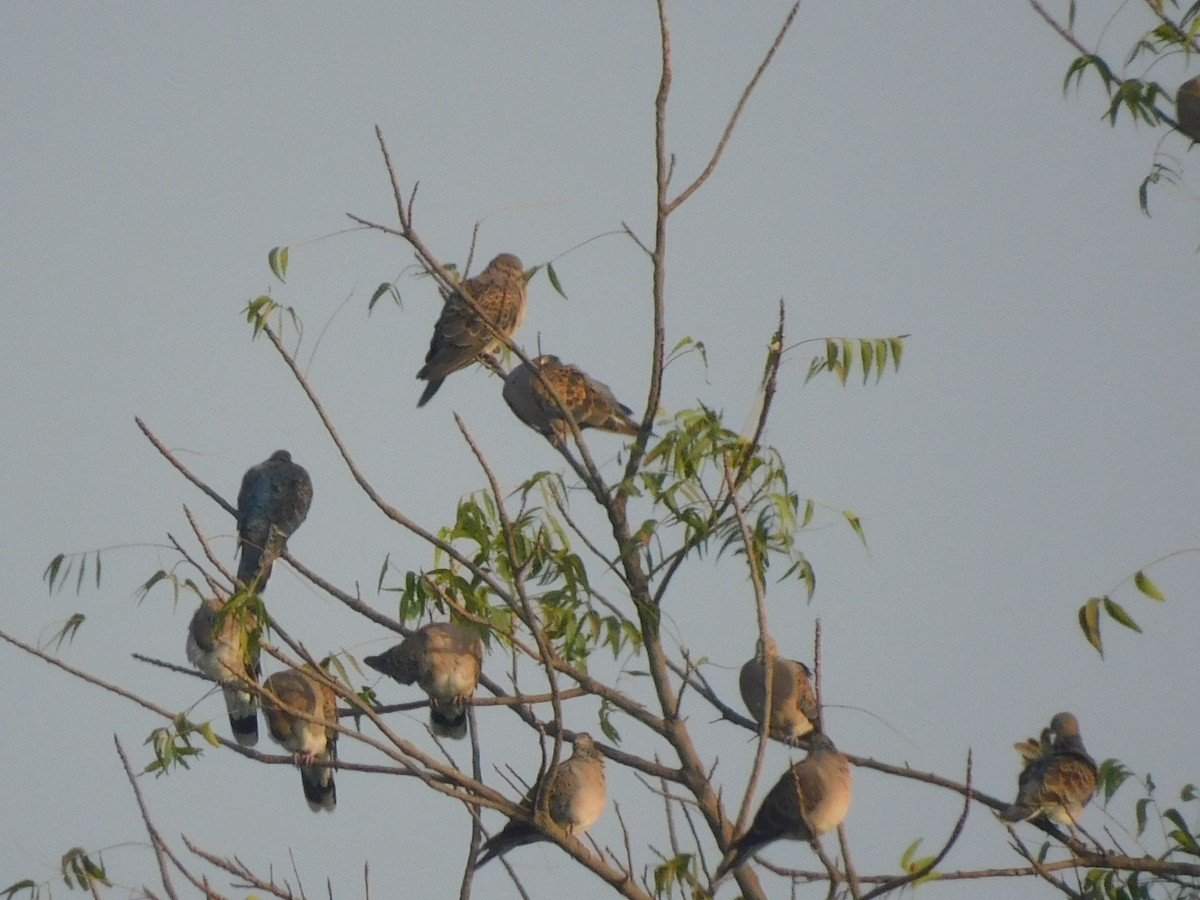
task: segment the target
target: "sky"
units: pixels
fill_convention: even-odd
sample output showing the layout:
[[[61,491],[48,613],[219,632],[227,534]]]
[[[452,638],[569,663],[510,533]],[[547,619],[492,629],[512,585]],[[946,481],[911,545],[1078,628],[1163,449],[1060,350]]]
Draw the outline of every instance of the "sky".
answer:
[[[243,470],[284,446],[313,474],[315,505],[290,547],[301,561],[393,616],[396,595],[375,590],[384,558],[404,570],[431,566],[432,551],[382,517],[358,489],[282,361],[240,316],[247,301],[268,291],[304,321],[296,355],[368,478],[388,500],[432,530],[451,520],[459,498],[486,483],[453,421],[460,414],[506,488],[562,460],[500,402],[498,382],[481,369],[454,374],[424,410],[414,404],[439,297],[398,239],[354,227],[346,213],[394,225],[394,205],[373,128],[381,128],[406,191],[417,182],[416,229],[440,258],[463,265],[478,224],[475,271],[499,251],[554,265],[568,298],[536,276],[520,341],[582,366],[641,413],[649,375],[650,267],[621,224],[649,242],[653,227],[653,103],[660,63],[654,6],[630,1],[553,7],[532,2],[383,4],[336,11],[323,5],[0,5],[0,243],[1,463],[3,632],[43,643],[75,612],[87,621],[60,653],[68,663],[226,728],[222,702],[197,681],[132,660],[133,652],[181,664],[193,599],[160,587],[138,602],[137,585],[177,561],[168,534],[197,552],[185,506],[228,565],[234,557],[233,521],[164,462],[133,424],[137,415],[206,482],[232,501]],[[807,4],[751,100],[715,175],[669,222],[667,346],[688,337],[706,346],[668,367],[662,412],[708,404],[738,430],[752,422],[763,358],[782,298],[790,340],[908,335],[902,368],[875,383],[804,380],[816,343],[788,351],[767,441],[787,460],[792,486],[819,509],[800,546],[817,571],[812,603],[793,582],[769,585],[769,621],[784,654],[811,660],[814,621],[820,618],[828,732],[845,751],[956,777],[973,751],[975,784],[997,797],[1014,793],[1019,757],[1010,747],[1066,708],[1078,715],[1090,754],[1154,776],[1163,808],[1195,777],[1195,716],[1183,684],[1199,637],[1191,553],[1200,524],[1198,445],[1197,157],[1178,134],[1102,121],[1103,95],[1093,83],[1062,95],[1070,50],[1023,4]],[[411,784],[344,771],[333,816],[308,812],[294,771],[210,749],[187,770],[139,782],[157,827],[321,893],[362,897],[364,864],[375,896],[456,894],[470,828],[462,809]],[[16,728],[0,749],[0,805],[10,811],[0,844],[0,883],[53,881],[67,848],[99,849],[122,894],[156,882],[152,858],[112,736],[141,768],[157,717],[5,645],[1,697]],[[697,1],[672,5],[674,80],[667,126],[677,190],[700,172],[788,6]],[[686,569],[665,606],[671,637],[709,660],[708,678],[736,705],[736,671],[755,646],[754,600],[736,557],[705,557]],[[911,841],[938,848],[958,815],[955,795],[859,769],[847,828],[859,873],[893,873]],[[267,594],[273,614],[314,652],[379,653],[389,638],[281,566]],[[727,797],[741,795],[755,746],[693,696],[685,711]],[[548,844],[512,853],[531,896],[608,896],[603,885]],[[662,812],[638,782],[609,766],[610,801],[622,808],[639,865],[664,848]],[[540,757],[530,733],[500,711],[479,715],[487,780],[506,764],[529,777]],[[994,817],[977,807],[943,869],[1019,865]],[[1106,625],[1103,661],[1082,639],[1075,611],[1088,598],[1108,591],[1142,624],[1141,636]],[[102,550],[102,581],[49,594],[41,573],[55,553]],[[1078,21],[1079,34],[1121,59],[1140,23],[1131,11]],[[1105,809],[1093,802],[1082,824],[1134,848],[1129,786]],[[1175,159],[1182,178],[1151,192],[1152,218],[1138,211],[1136,190],[1159,152]],[[598,434],[588,443],[610,477],[619,470],[624,438]],[[597,671],[636,691],[638,659],[596,660]],[[1046,885],[988,882],[990,898],[1055,896]],[[517,896],[498,865],[477,876],[478,896]],[[764,856],[785,866],[814,864],[803,844],[777,844]],[[1169,600],[1155,605],[1125,579],[1145,566]],[[598,731],[596,702],[568,706],[567,726]],[[1170,90],[1192,73],[1175,57],[1151,71]],[[591,830],[602,846],[623,846],[612,809]],[[290,247],[286,284],[270,275],[267,252]],[[767,784],[795,757],[777,744],[767,752]],[[923,886],[939,898],[978,896],[978,884]],[[431,748],[419,711],[392,724]],[[367,304],[382,281],[396,281],[403,303]],[[390,703],[416,693],[363,676]],[[651,747],[628,720],[616,722],[633,750]],[[842,521],[843,508],[862,518],[866,547]],[[370,753],[343,740],[343,758],[370,762]],[[507,661],[497,652],[484,665],[502,679]]]

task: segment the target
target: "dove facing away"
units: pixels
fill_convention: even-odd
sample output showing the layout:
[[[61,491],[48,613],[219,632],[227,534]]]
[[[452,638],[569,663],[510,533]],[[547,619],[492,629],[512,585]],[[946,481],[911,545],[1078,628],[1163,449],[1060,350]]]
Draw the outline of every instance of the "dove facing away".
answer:
[[[483,355],[491,352],[502,344],[485,322],[489,319],[495,328],[510,338],[520,329],[526,315],[526,284],[522,262],[514,255],[505,253],[496,256],[480,274],[462,282],[446,300],[434,330],[424,364],[417,374],[417,378],[429,382],[416,405],[421,408],[433,397],[447,376],[467,366]],[[470,296],[486,319],[480,316],[463,297],[464,293]]]
[[[239,744],[249,747],[255,746],[258,738],[257,698],[245,683],[257,684],[260,668],[257,650],[252,648],[246,621],[234,613],[222,615],[227,601],[214,597],[203,600],[190,621],[186,643],[187,659],[201,672],[221,685],[233,735]]]
[[[813,731],[818,719],[818,709],[808,667],[797,661],[779,657],[775,640],[769,636],[758,643],[755,656],[743,665],[740,672],[739,685],[743,702],[753,718],[762,725],[766,701],[766,673],[772,672],[771,697],[770,735],[791,744]],[[768,671],[768,659],[772,663]]]
[[[1181,84],[1176,95],[1177,119],[1179,130],[1193,141],[1200,141],[1200,75]]]
[[[780,839],[812,841],[819,835],[836,828],[844,819],[851,803],[852,779],[849,763],[825,734],[816,731],[810,738],[808,756],[788,769],[766,796],[746,833],[732,842],[726,856],[714,876],[714,883],[769,843]]]
[[[1018,778],[1018,799],[999,814],[1004,821],[1013,822],[1044,816],[1068,828],[1074,828],[1083,810],[1097,789],[1098,775],[1096,763],[1085,750],[1076,717],[1067,711],[1055,715],[1039,743],[1031,739],[1015,745],[1026,762]],[[1035,754],[1035,749],[1039,744],[1040,752]]]
[[[427,624],[383,654],[363,658],[363,663],[404,685],[417,683],[430,699],[430,727],[435,735],[457,739],[465,738],[467,730],[466,702],[473,696],[480,676],[483,653],[482,641],[474,632],[462,626],[446,622]]]
[[[305,520],[311,504],[313,491],[310,476],[303,467],[293,461],[289,451],[279,449],[263,462],[252,467],[245,473],[239,490],[237,506],[238,544],[241,555],[238,570],[238,579],[247,587],[258,577],[258,591],[265,589],[274,561],[285,548],[287,540]]]
[[[502,393],[511,410],[527,425],[557,443],[564,441],[570,432],[569,423],[547,388],[537,376],[537,370],[557,395],[563,408],[569,411],[580,429],[591,428],[629,435],[637,434],[639,426],[632,418],[632,409],[618,401],[608,386],[593,379],[576,366],[561,362],[557,356],[543,355],[515,367],[506,378]]]
[[[561,762],[551,774],[545,788],[548,792],[547,807],[550,818],[570,835],[577,836],[586,832],[600,816],[606,804],[606,788],[603,756],[588,733],[576,734],[572,756]],[[530,820],[512,819],[481,847],[476,868],[518,846],[547,839],[545,834]],[[538,792],[535,788],[520,804],[533,816],[533,804]]]
[[[332,689],[312,674],[301,669],[292,668],[272,674],[263,682],[263,708],[271,737],[285,749],[291,752],[300,771],[305,798],[313,811],[333,811],[336,805],[336,793],[333,768],[313,763],[336,760],[337,721],[336,696]]]

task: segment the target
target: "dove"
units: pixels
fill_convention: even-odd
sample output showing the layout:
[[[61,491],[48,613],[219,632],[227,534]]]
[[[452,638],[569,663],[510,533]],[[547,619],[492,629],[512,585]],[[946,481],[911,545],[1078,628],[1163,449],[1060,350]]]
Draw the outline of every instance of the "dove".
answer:
[[[263,462],[250,468],[244,475],[238,495],[237,517],[240,558],[237,578],[247,587],[258,577],[257,589],[261,592],[266,586],[274,561],[286,546],[286,541],[305,520],[312,501],[312,484],[308,471],[293,461],[288,450],[278,450]]]
[[[1179,130],[1193,141],[1200,141],[1200,75],[1185,82],[1178,88],[1176,96],[1177,118]]]
[[[590,428],[630,435],[636,434],[639,426],[632,418],[632,410],[618,401],[608,386],[593,379],[576,366],[562,363],[557,356],[543,355],[515,367],[506,378],[502,394],[508,405],[522,422],[557,443],[562,443],[570,432],[567,420],[545,385],[537,376],[538,370],[554,391],[564,408],[569,411],[580,429]]]
[[[1000,813],[1002,820],[1013,822],[1045,816],[1068,828],[1074,828],[1083,810],[1097,789],[1098,773],[1096,764],[1084,749],[1076,716],[1068,712],[1055,714],[1040,741],[1041,751],[1035,755],[1033,738],[1015,746],[1026,762],[1018,778],[1018,795],[1016,801]]]
[[[816,732],[810,736],[808,756],[788,769],[766,796],[746,833],[732,842],[724,860],[714,875],[714,882],[742,864],[752,855],[771,842],[781,839],[811,841],[841,824],[849,809],[852,791],[852,775],[847,759],[824,733]]]
[[[245,686],[246,681],[256,685],[260,670],[257,650],[252,648],[245,621],[236,614],[221,615],[227,601],[214,597],[203,600],[191,619],[186,642],[186,657],[200,672],[221,684],[232,732],[239,745],[255,747],[258,737],[257,700],[255,694]]]
[[[313,763],[336,760],[337,721],[336,696],[333,690],[312,673],[293,668],[272,674],[264,681],[262,706],[271,737],[293,755],[300,772],[305,797],[312,811],[333,811],[336,805],[336,794],[333,768]]]
[[[743,702],[753,718],[762,725],[766,696],[766,659],[772,660],[770,735],[791,744],[813,731],[818,719],[817,702],[810,679],[811,672],[803,663],[779,657],[776,642],[769,635],[764,642],[759,640],[755,656],[743,665],[740,672],[739,684]]]
[[[572,756],[559,764],[551,774],[545,788],[548,792],[547,807],[550,818],[570,835],[577,836],[586,832],[600,816],[606,804],[604,760],[589,733],[576,734]],[[545,834],[530,820],[512,819],[481,847],[476,868],[518,846],[547,839]],[[524,798],[521,805],[532,817],[537,789]]]
[[[406,686],[415,682],[430,696],[430,727],[435,735],[458,739],[465,737],[467,729],[465,703],[470,700],[477,686],[481,670],[483,651],[482,641],[475,633],[460,625],[445,622],[427,624],[383,654],[363,658],[365,664]]]
[[[510,338],[520,329],[526,315],[526,284],[522,263],[515,255],[504,253],[495,257],[479,275],[465,280],[446,300],[434,330],[424,364],[415,377],[428,382],[417,404],[421,408],[434,396],[446,377],[496,349],[502,342],[493,333],[486,322],[464,298],[464,293],[470,296],[478,308],[497,330]]]

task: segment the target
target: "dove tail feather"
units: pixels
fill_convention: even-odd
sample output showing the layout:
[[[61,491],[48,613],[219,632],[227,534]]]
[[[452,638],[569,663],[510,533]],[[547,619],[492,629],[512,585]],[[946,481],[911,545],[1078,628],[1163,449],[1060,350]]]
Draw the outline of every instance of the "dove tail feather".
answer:
[[[262,550],[245,542],[241,548],[241,555],[238,568],[238,578],[244,585],[249,586],[254,579],[259,576],[262,565]],[[270,571],[269,567],[262,572],[258,585],[259,592],[265,587]]]
[[[431,378],[423,392],[416,407],[421,408],[433,397],[441,386],[445,379],[443,378]]]
[[[336,788],[332,769],[322,766],[306,766],[301,768],[301,777],[304,794],[310,808],[314,812],[319,812],[323,810],[332,812],[336,806]]]
[[[513,848],[544,839],[542,833],[531,823],[512,820],[500,832],[491,838],[482,846],[479,857],[476,863],[476,869],[480,868],[493,859],[506,853]]]
[[[243,746],[252,747],[256,745],[259,735],[256,699],[244,690],[226,687],[224,693],[231,730],[238,743]]]
[[[465,738],[467,731],[467,720],[465,707],[457,705],[430,705],[430,721],[431,729],[435,735],[458,740]]]

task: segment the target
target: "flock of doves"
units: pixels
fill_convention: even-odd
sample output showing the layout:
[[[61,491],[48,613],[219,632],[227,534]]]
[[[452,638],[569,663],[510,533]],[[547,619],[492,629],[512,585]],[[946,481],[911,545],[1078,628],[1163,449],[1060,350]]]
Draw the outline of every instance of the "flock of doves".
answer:
[[[807,757],[791,766],[768,792],[747,831],[734,840],[714,876],[714,884],[763,847],[778,839],[809,841],[839,826],[850,808],[852,781],[849,761],[819,729],[820,715],[809,668],[801,662],[780,657],[774,640],[767,637],[740,670],[739,689],[748,711],[761,726],[769,704],[770,736],[807,749]],[[203,600],[189,624],[186,656],[203,674],[221,684],[234,738],[245,747],[257,744],[259,699],[272,738],[295,756],[308,805],[314,811],[335,809],[336,694],[327,681],[307,667],[277,671],[259,685],[260,663],[244,622],[222,613],[227,601],[216,597]],[[497,330],[512,338],[526,317],[526,276],[518,257],[501,253],[478,276],[464,280],[446,299],[418,377],[428,382],[417,406],[427,404],[448,375],[488,356],[501,344]],[[467,734],[466,708],[479,682],[484,647],[477,633],[452,622],[435,622],[424,625],[386,653],[365,658],[363,663],[404,685],[416,684],[429,696],[431,732],[436,736],[461,739]],[[238,587],[261,594],[289,537],[305,521],[312,499],[311,477],[284,449],[246,471],[237,497]],[[571,424],[631,435],[639,431],[630,409],[617,401],[609,388],[556,357],[544,355],[516,367],[506,376],[502,396],[521,421],[559,445],[570,434]],[[1046,817],[1072,829],[1097,787],[1097,766],[1084,748],[1075,716],[1065,712],[1055,715],[1041,736],[1015,744],[1023,759],[1016,801],[1000,813],[1007,822]],[[522,802],[528,818],[511,820],[480,848],[477,867],[515,847],[545,838],[531,816],[534,799],[544,792],[550,818],[569,835],[583,835],[600,816],[607,802],[603,755],[589,734],[577,733],[571,756],[545,775]]]

